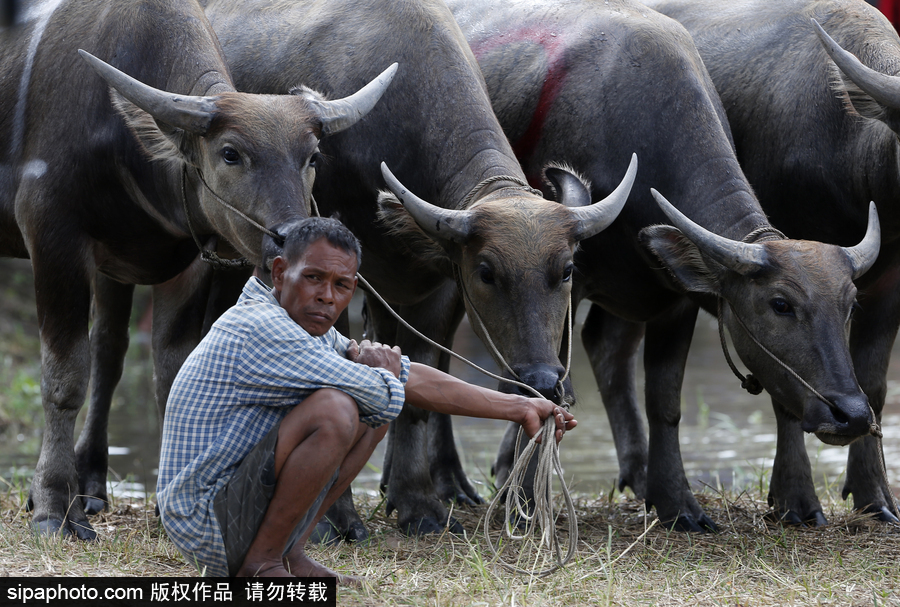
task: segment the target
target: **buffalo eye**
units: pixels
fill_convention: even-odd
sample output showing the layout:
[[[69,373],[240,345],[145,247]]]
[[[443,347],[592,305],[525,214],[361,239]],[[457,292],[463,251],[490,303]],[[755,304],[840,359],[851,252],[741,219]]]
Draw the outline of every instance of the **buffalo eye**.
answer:
[[[775,298],[769,303],[776,314],[784,316],[793,316],[794,312],[792,306],[785,300],[781,298]]]
[[[222,156],[224,160],[227,164],[238,164],[240,160],[240,156],[238,152],[233,148],[227,145],[222,151]]]
[[[562,274],[562,282],[568,282],[571,280],[574,270],[574,263],[568,263],[565,267]]]
[[[862,308],[858,302],[856,301],[855,300],[851,307],[848,316],[848,321],[852,319]]]
[[[479,267],[479,276],[483,283],[488,284],[494,284],[495,280],[493,272],[487,265],[483,264]]]
[[[322,160],[322,155],[318,152],[316,152],[311,155],[308,164],[309,167],[315,169],[319,166]]]

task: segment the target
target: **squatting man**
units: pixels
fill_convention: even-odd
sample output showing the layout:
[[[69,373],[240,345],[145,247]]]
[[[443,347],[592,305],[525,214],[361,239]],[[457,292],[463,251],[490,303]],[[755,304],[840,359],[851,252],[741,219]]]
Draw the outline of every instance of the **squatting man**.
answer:
[[[362,251],[356,237],[335,219],[311,218],[295,224],[286,236],[282,255],[273,259],[271,290],[255,276],[248,280],[236,305],[219,318],[179,371],[171,390],[165,415],[157,496],[161,518],[168,535],[187,560],[208,576],[334,576],[344,584],[356,579],[338,575],[305,555],[304,546],[316,522],[357,476],[405,402],[424,409],[448,414],[508,420],[521,424],[529,437],[539,432],[546,417],[554,415],[557,441],[577,423],[570,413],[546,400],[501,393],[469,384],[426,365],[411,363],[398,347],[347,339],[332,327],[354,294]]]

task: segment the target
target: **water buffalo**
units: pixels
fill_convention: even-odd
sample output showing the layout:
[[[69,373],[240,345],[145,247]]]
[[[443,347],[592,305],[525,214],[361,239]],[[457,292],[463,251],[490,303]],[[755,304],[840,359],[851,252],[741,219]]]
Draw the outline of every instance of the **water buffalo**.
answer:
[[[771,225],[735,157],[724,109],[688,32],[676,22],[632,1],[585,2],[448,0],[483,70],[494,108],[529,178],[536,184],[540,169],[550,159],[566,162],[590,180],[595,198],[612,189],[611,177],[622,171],[623,150],[636,150],[642,161],[628,204],[608,230],[582,242],[576,256],[574,299],[592,302],[582,334],[613,427],[621,468],[620,485],[629,484],[653,506],[662,520],[686,531],[715,527],[692,495],[682,467],[678,435],[681,385],[698,306],[715,313],[721,300],[724,321],[744,362],[796,423],[830,441],[845,443],[869,431],[871,420],[867,399],[857,384],[844,336],[857,291],[852,281],[868,269],[878,252],[878,216],[869,213],[870,230],[857,246],[848,248],[816,242],[784,239]],[[649,451],[635,403],[634,360],[644,332]],[[832,401],[834,410],[816,398],[762,350],[752,335]],[[497,472],[504,475],[512,456],[508,439],[498,455]],[[678,205],[662,214],[654,187]]]
[[[46,426],[31,491],[36,529],[89,539],[96,537],[76,496],[86,490],[75,469],[74,422],[85,398],[94,351],[96,384],[112,383],[101,375],[121,372],[122,339],[108,339],[126,333],[133,284],[155,284],[154,346],[158,369],[173,351],[188,352],[199,336],[198,319],[181,314],[194,295],[193,279],[202,272],[196,241],[218,249],[227,258],[233,252],[260,264],[261,232],[233,212],[242,211],[265,228],[307,215],[319,139],[352,125],[372,107],[390,81],[390,73],[346,100],[328,101],[306,88],[289,95],[248,95],[235,90],[214,33],[197,3],[154,0],[53,0],[29,6],[15,27],[3,30],[0,57],[3,114],[0,125],[4,145],[0,167],[0,255],[32,259],[42,354],[42,394]],[[92,292],[98,300],[89,337]]]
[[[897,164],[900,105],[900,40],[893,26],[877,11],[863,1],[795,0],[780,2],[665,1],[652,3],[655,8],[679,20],[691,33],[726,109],[740,162],[772,223],[793,237],[852,243],[865,229],[868,203],[876,201],[884,228],[881,253],[874,268],[857,282],[859,304],[850,329],[850,349],[857,378],[879,420],[887,391],[886,375],[890,353],[900,322],[900,176]],[[791,521],[823,520],[802,438],[802,430],[810,430],[785,413],[783,400],[772,395],[778,422],[778,449],[774,465],[769,500],[780,511],[792,512]],[[855,509],[876,513],[881,520],[897,522],[898,512],[883,469],[881,444],[873,435],[851,443],[842,496],[853,495]],[[819,36],[810,19],[814,19],[825,29]]]

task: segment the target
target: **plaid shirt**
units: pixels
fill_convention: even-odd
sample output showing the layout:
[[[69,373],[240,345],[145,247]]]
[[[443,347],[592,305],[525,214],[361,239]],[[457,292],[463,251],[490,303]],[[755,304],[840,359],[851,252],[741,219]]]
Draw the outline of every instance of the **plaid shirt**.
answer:
[[[313,337],[289,317],[266,286],[255,277],[248,281],[237,304],[220,317],[182,366],[172,386],[165,414],[156,499],[166,532],[187,560],[209,576],[228,576],[224,545],[213,507],[214,496],[226,484],[243,458],[291,409],[316,390],[325,387],[336,388],[352,396],[358,404],[361,421],[375,428],[394,419],[401,412],[409,370],[409,358],[402,356],[402,372],[399,380],[389,371],[348,361],[345,356],[349,340],[332,328],[323,336]]]

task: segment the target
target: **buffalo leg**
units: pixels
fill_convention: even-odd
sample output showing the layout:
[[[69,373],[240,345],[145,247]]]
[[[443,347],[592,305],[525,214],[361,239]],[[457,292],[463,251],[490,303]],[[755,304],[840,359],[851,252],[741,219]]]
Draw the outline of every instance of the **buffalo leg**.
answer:
[[[809,523],[818,527],[827,523],[815,490],[800,420],[790,414],[778,403],[773,398],[773,407],[776,415],[777,431],[777,440],[776,453],[768,498],[769,505],[774,508],[779,519],[790,524],[800,524]]]
[[[661,521],[679,531],[717,530],[716,525],[707,517],[691,492],[683,467],[678,432],[681,415],[680,396],[686,361],[692,337],[698,309],[693,303],[685,302],[665,315],[647,324],[644,359],[646,378],[646,406],[649,428],[649,441],[646,503],[650,506],[654,506]]]
[[[428,450],[431,474],[437,496],[442,500],[470,506],[483,503],[483,500],[465,475],[454,440],[451,415],[431,412],[428,421]]]
[[[108,420],[113,393],[122,375],[129,339],[129,327],[134,289],[133,285],[123,284],[97,273],[94,280],[93,303],[93,320],[90,334],[91,356],[91,389],[88,409],[84,425],[75,448],[75,458],[80,484],[80,490],[86,514],[92,514],[102,511],[108,502],[107,487],[108,453]]]
[[[75,243],[71,243],[76,248],[67,248],[58,240],[46,243],[36,242],[32,247],[38,321],[40,328],[42,367],[41,390],[45,421],[45,427],[41,450],[31,488],[34,508],[33,525],[40,533],[73,535],[81,539],[96,539],[96,534],[87,520],[81,501],[78,497],[79,485],[74,456],[74,430],[76,418],[85,400],[90,372],[90,343],[88,329],[91,301],[90,275],[80,262],[85,256]]]
[[[209,305],[213,279],[213,270],[198,257],[187,269],[173,279],[153,287],[152,344],[154,364],[156,400],[161,421],[164,417],[165,405],[172,384],[183,362],[200,341]]]
[[[581,334],[608,417],[616,447],[619,467],[618,490],[623,491],[628,485],[639,499],[646,496],[648,443],[637,400],[636,379],[637,352],[644,333],[644,324],[627,321],[606,312],[597,305],[592,305],[583,326]]]
[[[428,449],[432,481],[439,499],[465,505],[483,504],[483,500],[469,481],[463,469],[454,440],[451,415],[431,412],[428,421]],[[445,372],[449,372],[450,355],[441,352],[438,368]],[[455,313],[459,316],[450,322],[458,327],[464,309],[459,305]],[[447,347],[452,347],[452,341],[448,341]]]
[[[450,518],[446,508],[438,497],[432,480],[428,452],[428,412],[405,404],[398,418],[393,422],[388,437],[388,449],[390,460],[384,469],[382,482],[387,496],[387,512],[397,509],[399,529],[408,534],[421,534],[439,532],[449,525],[452,532],[462,532],[461,524]],[[448,281],[425,300],[415,306],[402,306],[397,310],[410,324],[440,343],[447,343],[456,329],[461,315],[455,312],[460,306],[455,283]],[[394,343],[414,361],[435,366],[439,363],[439,355],[435,349],[402,327],[397,330],[393,339],[388,330],[397,324],[381,305],[369,299],[367,303],[374,338],[385,343]]]
[[[860,299],[862,309],[857,312],[852,325],[850,345],[857,377],[879,423],[887,392],[887,370],[892,347],[900,324],[900,270],[892,270],[883,275]],[[883,451],[880,440],[868,434],[850,444],[848,462],[842,494],[845,500],[852,493],[855,509],[877,514],[879,519],[886,522],[898,522],[898,509],[890,489],[882,463]]]

